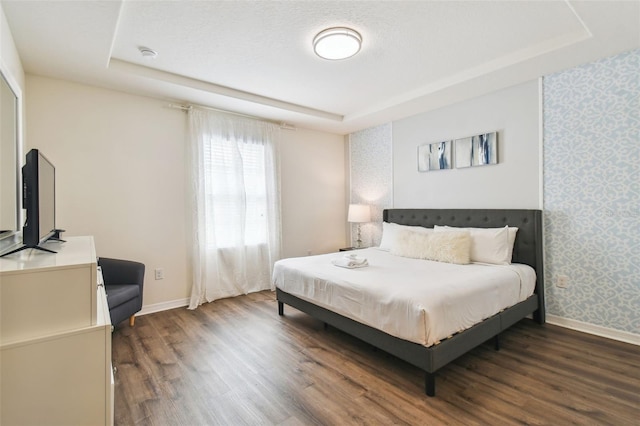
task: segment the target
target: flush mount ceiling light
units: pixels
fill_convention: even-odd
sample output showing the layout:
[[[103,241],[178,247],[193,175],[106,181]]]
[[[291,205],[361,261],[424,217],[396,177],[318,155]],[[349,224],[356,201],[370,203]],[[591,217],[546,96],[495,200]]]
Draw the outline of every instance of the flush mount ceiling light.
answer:
[[[144,58],[153,59],[157,57],[158,53],[154,50],[150,48],[142,46],[141,47],[140,45],[139,50],[141,54]]]
[[[314,50],[317,55],[325,59],[334,60],[346,59],[358,53],[361,47],[362,39],[361,35],[354,30],[344,27],[337,27],[323,30],[314,37],[313,42]]]

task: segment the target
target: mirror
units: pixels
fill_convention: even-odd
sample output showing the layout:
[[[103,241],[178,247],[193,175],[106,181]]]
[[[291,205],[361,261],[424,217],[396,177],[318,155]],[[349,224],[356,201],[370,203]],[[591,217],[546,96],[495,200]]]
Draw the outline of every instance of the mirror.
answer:
[[[0,202],[0,250],[9,242],[4,240],[9,240],[20,230],[20,191],[19,187],[20,181],[19,157],[20,151],[19,128],[19,98],[17,91],[13,89],[5,72],[0,68]]]

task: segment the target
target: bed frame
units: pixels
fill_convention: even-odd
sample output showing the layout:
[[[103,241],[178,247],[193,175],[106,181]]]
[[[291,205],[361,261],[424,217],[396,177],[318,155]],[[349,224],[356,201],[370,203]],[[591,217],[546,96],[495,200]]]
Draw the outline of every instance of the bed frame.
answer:
[[[383,221],[413,226],[433,227],[437,225],[447,225],[461,227],[481,227],[488,228],[510,226],[518,227],[514,249],[512,262],[527,264],[535,269],[537,278],[534,294],[527,299],[436,345],[428,347],[395,337],[299,298],[276,288],[279,315],[284,315],[284,303],[291,306],[395,356],[425,371],[425,391],[428,396],[435,396],[435,382],[436,372],[445,365],[491,338],[496,338],[496,349],[498,349],[498,334],[529,315],[540,324],[545,323],[545,313],[542,238],[542,210],[490,209],[389,209],[383,211]]]

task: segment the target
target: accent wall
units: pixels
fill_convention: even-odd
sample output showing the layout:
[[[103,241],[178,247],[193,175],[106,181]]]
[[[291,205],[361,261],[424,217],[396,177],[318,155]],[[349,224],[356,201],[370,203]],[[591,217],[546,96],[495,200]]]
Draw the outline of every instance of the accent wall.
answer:
[[[560,317],[640,335],[640,50],[635,50],[545,77],[544,82],[544,158],[545,264],[547,288],[547,312]],[[555,286],[560,276],[567,281],[566,289]]]
[[[363,130],[349,135],[350,175],[350,203],[370,205],[372,222],[361,224],[363,247],[376,246],[380,244],[382,232],[382,211],[393,206],[393,191],[392,184],[393,180],[392,159],[392,124],[387,124]],[[356,225],[352,225],[351,242],[352,247],[356,244],[357,234],[355,229]]]

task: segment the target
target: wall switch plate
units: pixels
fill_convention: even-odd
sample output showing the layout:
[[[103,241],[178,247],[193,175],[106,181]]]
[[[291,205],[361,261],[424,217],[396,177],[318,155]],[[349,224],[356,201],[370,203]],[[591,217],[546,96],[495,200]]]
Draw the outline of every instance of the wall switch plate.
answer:
[[[156,268],[155,271],[155,280],[162,280],[164,277],[164,269],[162,268]]]

